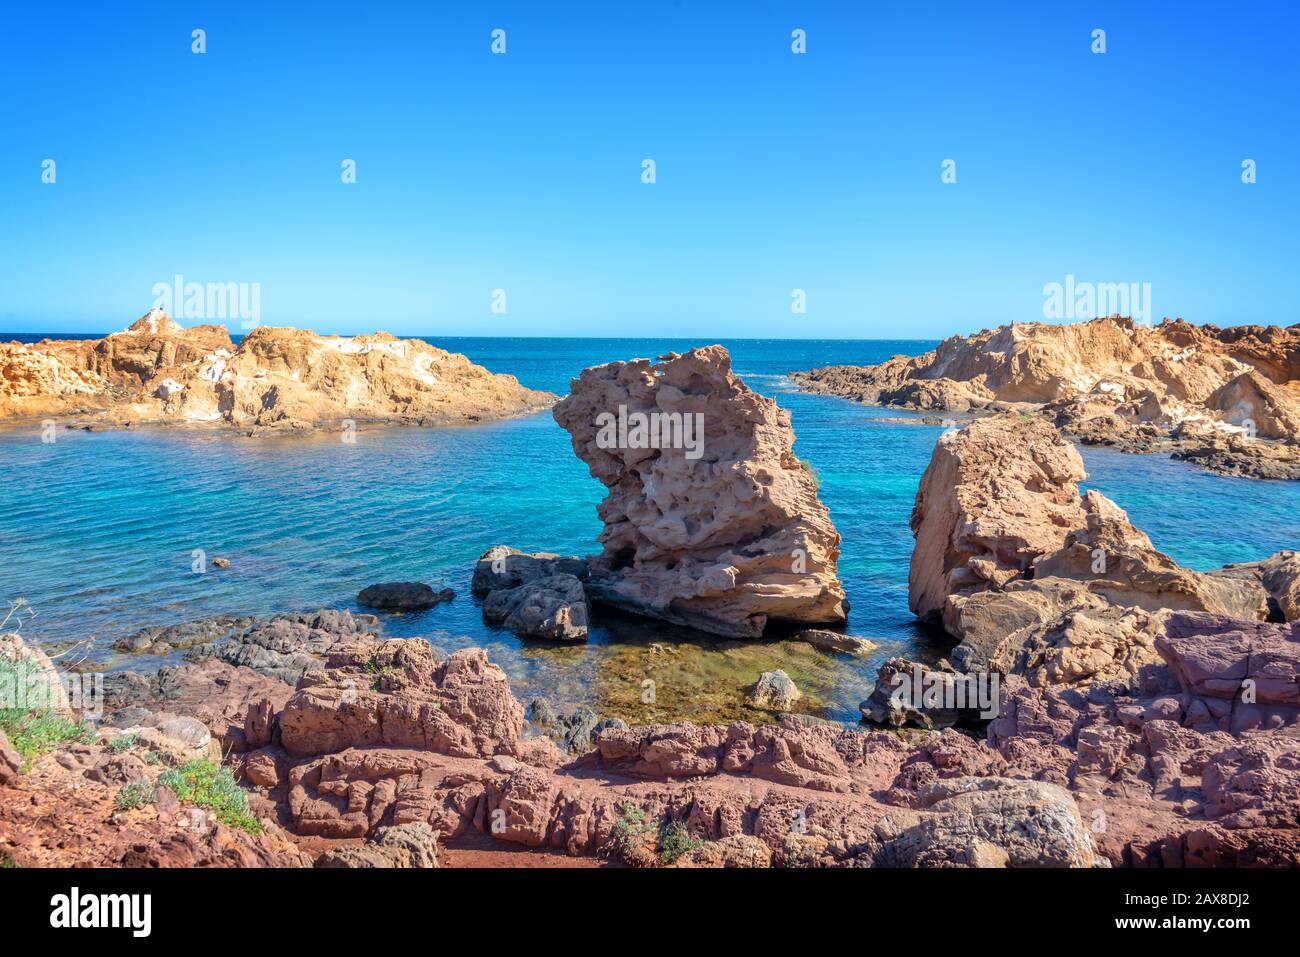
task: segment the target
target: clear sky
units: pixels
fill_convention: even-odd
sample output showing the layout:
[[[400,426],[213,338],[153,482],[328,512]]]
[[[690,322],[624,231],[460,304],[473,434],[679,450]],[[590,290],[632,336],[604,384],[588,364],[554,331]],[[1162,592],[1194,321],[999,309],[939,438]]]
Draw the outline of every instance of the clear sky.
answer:
[[[259,283],[262,322],[350,334],[381,329],[409,335],[706,335],[720,337],[931,338],[1043,315],[1044,284],[1066,280],[1150,283],[1153,313],[1215,323],[1299,323],[1300,4],[1177,2],[675,2],[8,3],[0,32],[0,331],[116,330],[148,309],[159,281]],[[792,289],[806,291],[807,314],[791,313]],[[341,183],[342,160],[356,160],[357,183]],[[1258,182],[1242,184],[1242,160],[1255,159]],[[791,53],[793,29],[806,30],[807,53]],[[940,182],[943,160],[956,160],[957,183]],[[505,56],[489,49],[495,28],[506,30]],[[205,29],[207,53],[191,52],[193,29]],[[493,289],[505,289],[506,314],[492,312]],[[1095,28],[1106,30],[1106,53],[1091,52]],[[43,160],[55,159],[56,183],[42,183]],[[655,160],[656,183],[641,182],[645,158]]]

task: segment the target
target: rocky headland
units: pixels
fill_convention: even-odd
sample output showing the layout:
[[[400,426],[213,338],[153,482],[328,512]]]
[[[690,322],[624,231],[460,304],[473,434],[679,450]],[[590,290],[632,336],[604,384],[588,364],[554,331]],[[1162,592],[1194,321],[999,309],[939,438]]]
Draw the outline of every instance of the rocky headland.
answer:
[[[122,331],[97,340],[47,340],[34,344],[0,343],[0,423],[71,419],[87,428],[147,425],[223,426],[251,434],[321,428],[345,429],[345,422],[432,426],[455,425],[526,415],[551,406],[554,395],[522,387],[513,376],[492,373],[465,358],[414,339],[399,339],[385,333],[353,337],[321,336],[303,329],[255,327],[235,346],[224,326],[206,325],[185,328],[155,309]]]
[[[1237,326],[1223,329],[1167,319],[1154,327],[1110,316],[1073,324],[1014,324],[945,340],[933,351],[917,357],[897,356],[875,366],[833,366],[790,374],[803,390],[869,404],[938,412],[984,414],[1010,410],[1040,415],[1084,444],[1109,445],[1124,451],[1164,453],[1222,474],[1259,478],[1300,479],[1300,326]]]

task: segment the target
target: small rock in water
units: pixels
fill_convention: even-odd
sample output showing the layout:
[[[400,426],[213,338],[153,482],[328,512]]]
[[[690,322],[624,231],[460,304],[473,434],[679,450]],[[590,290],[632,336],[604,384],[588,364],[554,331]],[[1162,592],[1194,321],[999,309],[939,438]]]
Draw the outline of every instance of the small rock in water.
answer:
[[[527,554],[506,545],[496,545],[486,551],[476,563],[472,578],[471,590],[474,595],[483,597],[496,590],[515,588],[541,578],[562,574],[571,575],[582,581],[586,580],[589,573],[586,560],[576,557],[569,557],[548,553]]]
[[[230,567],[230,560],[223,557],[214,557],[211,562],[214,567],[222,569]]]
[[[748,698],[748,703],[754,707],[772,711],[782,711],[788,709],[803,696],[791,678],[782,669],[777,671],[761,673]]]
[[[840,652],[853,655],[866,655],[877,647],[875,643],[863,638],[824,629],[805,629],[792,635],[793,640],[806,642],[821,650]]]
[[[415,582],[390,582],[371,585],[361,591],[357,597],[357,602],[360,606],[377,608],[385,611],[405,612],[423,610],[434,606],[441,602],[451,600],[455,594],[450,588],[436,592],[427,584]]]

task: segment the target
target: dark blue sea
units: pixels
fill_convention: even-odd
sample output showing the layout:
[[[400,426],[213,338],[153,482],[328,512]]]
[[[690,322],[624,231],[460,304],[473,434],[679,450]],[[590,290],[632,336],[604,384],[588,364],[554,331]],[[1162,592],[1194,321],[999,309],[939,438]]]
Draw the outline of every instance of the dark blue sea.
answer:
[[[812,464],[843,543],[840,571],[852,603],[848,631],[880,642],[875,657],[860,660],[823,654],[795,642],[733,643],[630,619],[604,615],[587,645],[563,647],[528,642],[485,626],[468,586],[474,562],[492,544],[573,554],[595,552],[601,487],[572,453],[567,435],[546,413],[504,423],[437,430],[379,428],[362,432],[351,446],[335,435],[252,439],[168,430],[89,433],[65,429],[47,446],[34,429],[0,431],[0,601],[24,597],[36,614],[22,626],[28,638],[56,644],[93,637],[92,655],[110,669],[156,667],[162,659],[128,659],[109,650],[113,639],[141,628],[220,614],[352,608],[357,590],[373,582],[410,578],[453,587],[457,599],[422,614],[386,617],[383,629],[394,637],[423,636],[443,649],[481,644],[510,675],[522,700],[544,694],[564,708],[584,703],[631,721],[747,717],[742,691],[761,671],[784,667],[807,695],[804,711],[853,722],[881,658],[895,654],[941,654],[943,645],[917,627],[907,609],[908,522],[916,487],[941,427],[893,422],[910,414],[798,393],[786,373],[832,363],[868,364],[934,347],[925,341],[725,340],[744,381],[791,411],[798,455]],[[1300,546],[1300,483],[1260,482],[1211,476],[1165,458],[1083,449],[1092,484],[1117,501],[1160,547],[1188,566],[1205,569]],[[714,340],[434,338],[427,340],[533,387],[561,393],[585,366],[710,344]],[[195,549],[231,559],[230,569],[191,572]],[[655,705],[641,704],[639,690],[646,676],[659,686]]]

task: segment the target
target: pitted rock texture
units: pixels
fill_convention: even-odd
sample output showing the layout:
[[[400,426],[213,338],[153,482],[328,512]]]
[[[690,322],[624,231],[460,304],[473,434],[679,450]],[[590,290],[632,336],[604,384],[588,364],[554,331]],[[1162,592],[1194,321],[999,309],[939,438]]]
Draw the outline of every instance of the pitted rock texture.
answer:
[[[438,661],[422,639],[382,642],[368,635],[332,650],[323,670],[307,673],[287,702],[287,686],[220,661],[182,667],[189,692],[168,701],[169,708],[208,707],[236,672],[274,692],[262,700],[226,693],[222,713],[244,700],[245,722],[231,760],[266,831],[255,839],[218,829],[203,837],[169,830],[178,810],[173,799],[123,813],[111,810],[118,787],[160,768],[101,745],[75,745],[39,760],[28,775],[13,773],[11,749],[0,743],[0,848],[23,864],[70,863],[74,834],[94,837],[94,852],[81,863],[152,865],[312,863],[329,840],[325,866],[429,866],[438,845],[480,834],[493,841],[584,856],[613,854],[618,829],[640,820],[651,864],[662,864],[668,825],[701,844],[684,854],[679,866],[1295,866],[1300,863],[1300,748],[1296,680],[1300,636],[1293,625],[1236,621],[1203,613],[1170,612],[1159,661],[1142,668],[1136,689],[1114,680],[1082,688],[1034,687],[1015,674],[1005,678],[1000,711],[983,742],[953,730],[899,734],[783,721],[775,725],[605,727],[593,749],[573,760],[544,738],[521,736],[522,714],[501,673],[475,648]],[[104,742],[130,728],[185,731],[184,721],[161,711],[141,720],[138,704],[109,703]]]
[[[463,757],[517,752],[524,711],[512,694],[504,673],[479,649],[458,650],[443,662],[436,661],[428,644],[421,640],[379,642],[363,638],[350,645],[337,647],[330,652],[326,670],[306,673],[279,716],[278,727],[283,748],[292,756],[319,755],[356,747],[392,746],[413,748]]]
[[[821,624],[843,622],[846,612],[845,594],[836,574],[840,538],[817,494],[816,479],[792,451],[794,437],[788,414],[769,399],[753,392],[731,372],[729,354],[719,345],[653,361],[641,359],[588,368],[572,384],[572,392],[553,409],[556,420],[571,434],[574,451],[609,491],[597,511],[605,526],[599,537],[604,550],[592,560],[587,589],[592,600],[721,635],[751,637],[762,634],[769,621]]]
[[[1256,478],[1300,478],[1300,326],[1242,326],[1226,328],[1167,320],[1154,327],[1114,316],[1070,324],[1022,323],[947,339],[932,352],[917,357],[897,356],[873,367],[836,366],[791,374],[803,389],[871,404],[961,412],[1021,411],[1038,413],[1087,444],[1108,444],[1132,452],[1163,451],[1221,473]]]
[[[258,326],[235,346],[223,326],[184,328],[156,308],[125,330],[100,340],[46,340],[36,344],[0,343],[0,420],[72,415],[93,423],[207,425],[234,427],[251,434],[318,427],[348,428],[347,422],[377,421],[419,425],[445,425],[526,415],[550,406],[555,396],[522,387],[513,376],[492,373],[465,358],[414,339],[398,339],[385,333],[354,337],[320,336],[306,330]]]
[[[916,541],[908,574],[911,609],[924,620],[939,621],[959,643],[949,657],[958,670],[1025,674],[1035,684],[1084,684],[1097,680],[1134,680],[1143,666],[1159,661],[1155,642],[1170,611],[1201,611],[1251,622],[1280,616],[1282,607],[1293,608],[1299,563],[1288,552],[1259,563],[1232,565],[1206,573],[1184,568],[1158,550],[1117,505],[1093,489],[1081,494],[1077,484],[1086,477],[1078,453],[1056,429],[1039,419],[1009,414],[983,418],[941,437],[919,486],[911,522]]]
[[[436,593],[430,585],[418,582],[387,582],[370,585],[360,591],[357,596],[357,603],[362,606],[392,612],[409,612],[425,610],[445,601],[454,599],[454,591],[444,588]]]

